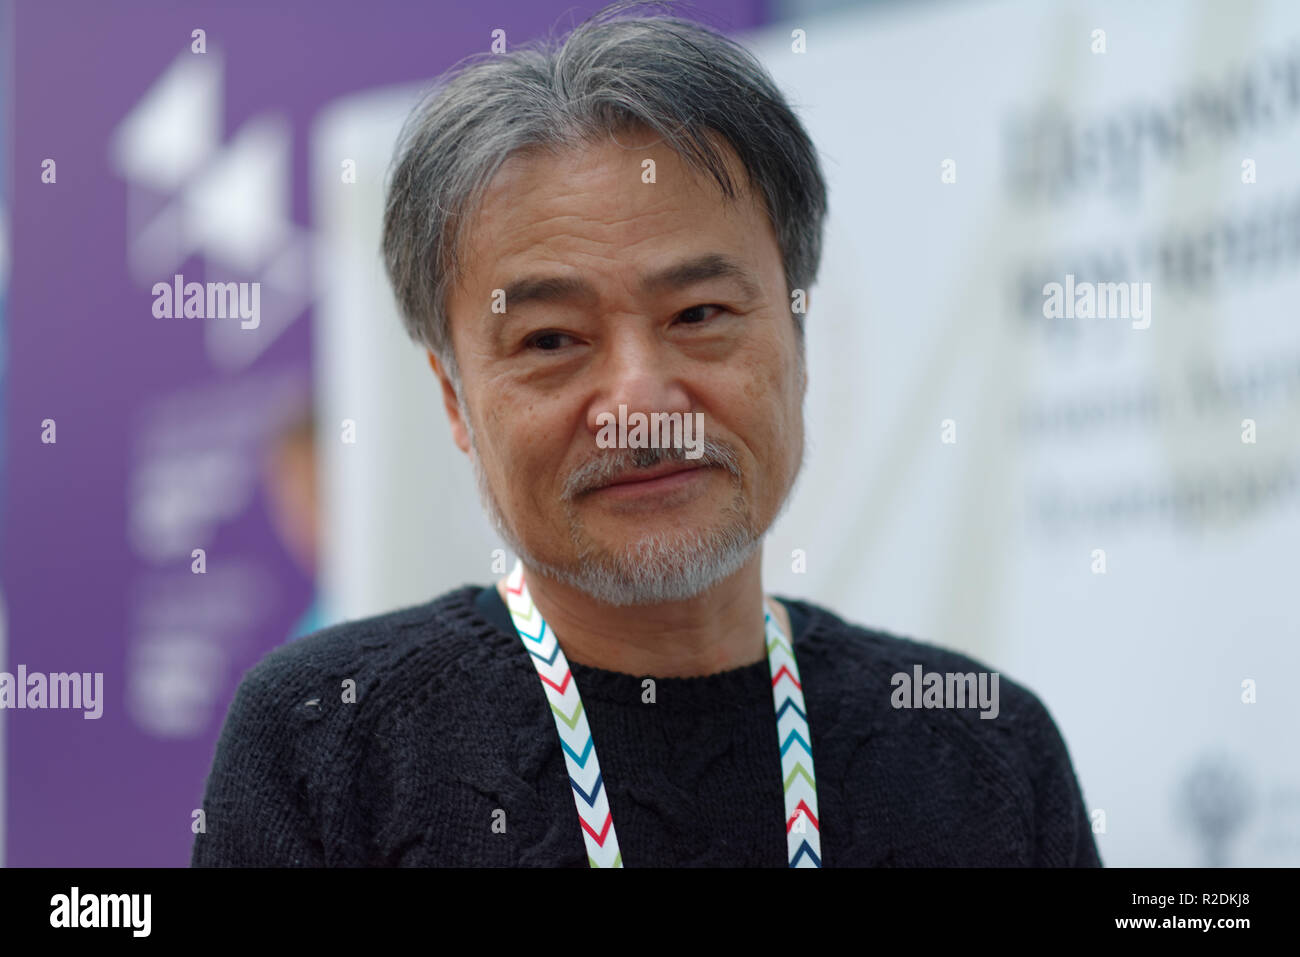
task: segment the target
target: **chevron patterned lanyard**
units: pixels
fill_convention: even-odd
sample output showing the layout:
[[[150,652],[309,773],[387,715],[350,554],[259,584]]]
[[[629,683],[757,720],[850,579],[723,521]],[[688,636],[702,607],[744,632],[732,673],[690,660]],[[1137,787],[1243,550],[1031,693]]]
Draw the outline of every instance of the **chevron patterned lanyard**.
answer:
[[[524,577],[522,562],[518,561],[507,579],[507,602],[512,620],[539,676],[554,716],[591,867],[623,867],[622,859],[590,727],[571,670],[556,637],[533,602]],[[765,605],[764,610],[767,653],[780,750],[784,797],[789,867],[822,867],[815,778],[810,735],[800,678],[791,644]]]

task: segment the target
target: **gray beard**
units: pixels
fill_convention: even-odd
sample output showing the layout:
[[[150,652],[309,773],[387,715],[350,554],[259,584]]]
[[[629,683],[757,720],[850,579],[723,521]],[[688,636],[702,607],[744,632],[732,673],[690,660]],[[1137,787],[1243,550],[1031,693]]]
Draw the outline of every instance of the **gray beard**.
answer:
[[[499,536],[527,566],[604,604],[619,606],[665,603],[693,599],[742,569],[760,549],[766,529],[755,529],[745,506],[738,463],[732,450],[705,438],[700,462],[728,470],[736,492],[722,512],[720,524],[704,530],[675,530],[670,534],[645,534],[618,551],[602,550],[587,538],[572,498],[594,480],[627,468],[648,468],[664,461],[685,460],[683,448],[609,449],[609,457],[579,471],[567,484],[562,496],[578,558],[573,565],[560,567],[541,560],[527,549],[508,524],[488,484],[479,459],[472,427],[463,407],[461,413],[471,440],[471,457],[480,498]]]

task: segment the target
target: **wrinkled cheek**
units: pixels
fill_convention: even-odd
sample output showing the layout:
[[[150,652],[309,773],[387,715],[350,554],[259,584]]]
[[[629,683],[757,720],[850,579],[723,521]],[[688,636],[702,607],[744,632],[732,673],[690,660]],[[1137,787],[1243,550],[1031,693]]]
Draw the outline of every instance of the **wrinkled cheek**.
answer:
[[[558,532],[566,528],[569,524],[565,503],[560,499],[558,491],[549,488],[544,491],[539,489],[531,490],[525,502],[527,526],[533,534],[545,539],[548,545],[552,544]]]

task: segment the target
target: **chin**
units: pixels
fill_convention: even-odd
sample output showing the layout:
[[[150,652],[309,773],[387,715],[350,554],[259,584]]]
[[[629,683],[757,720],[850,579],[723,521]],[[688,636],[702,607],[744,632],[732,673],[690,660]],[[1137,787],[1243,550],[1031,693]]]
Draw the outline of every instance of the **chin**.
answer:
[[[577,563],[564,577],[574,586],[608,604],[619,605],[645,604],[692,599],[738,571],[758,552],[762,540],[739,526],[728,526],[702,532],[685,530],[675,533],[643,536],[638,540],[608,547],[592,544],[581,552]]]

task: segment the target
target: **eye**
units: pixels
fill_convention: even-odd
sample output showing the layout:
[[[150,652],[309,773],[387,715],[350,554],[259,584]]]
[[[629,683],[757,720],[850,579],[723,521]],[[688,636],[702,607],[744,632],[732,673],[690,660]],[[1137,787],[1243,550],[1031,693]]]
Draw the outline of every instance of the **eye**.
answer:
[[[554,331],[543,331],[530,336],[525,340],[524,347],[541,351],[555,351],[563,345],[563,340],[572,338],[566,334]]]
[[[725,312],[725,308],[714,304],[702,304],[690,308],[679,314],[679,321],[688,324],[700,324],[705,321],[704,311],[714,309]]]

